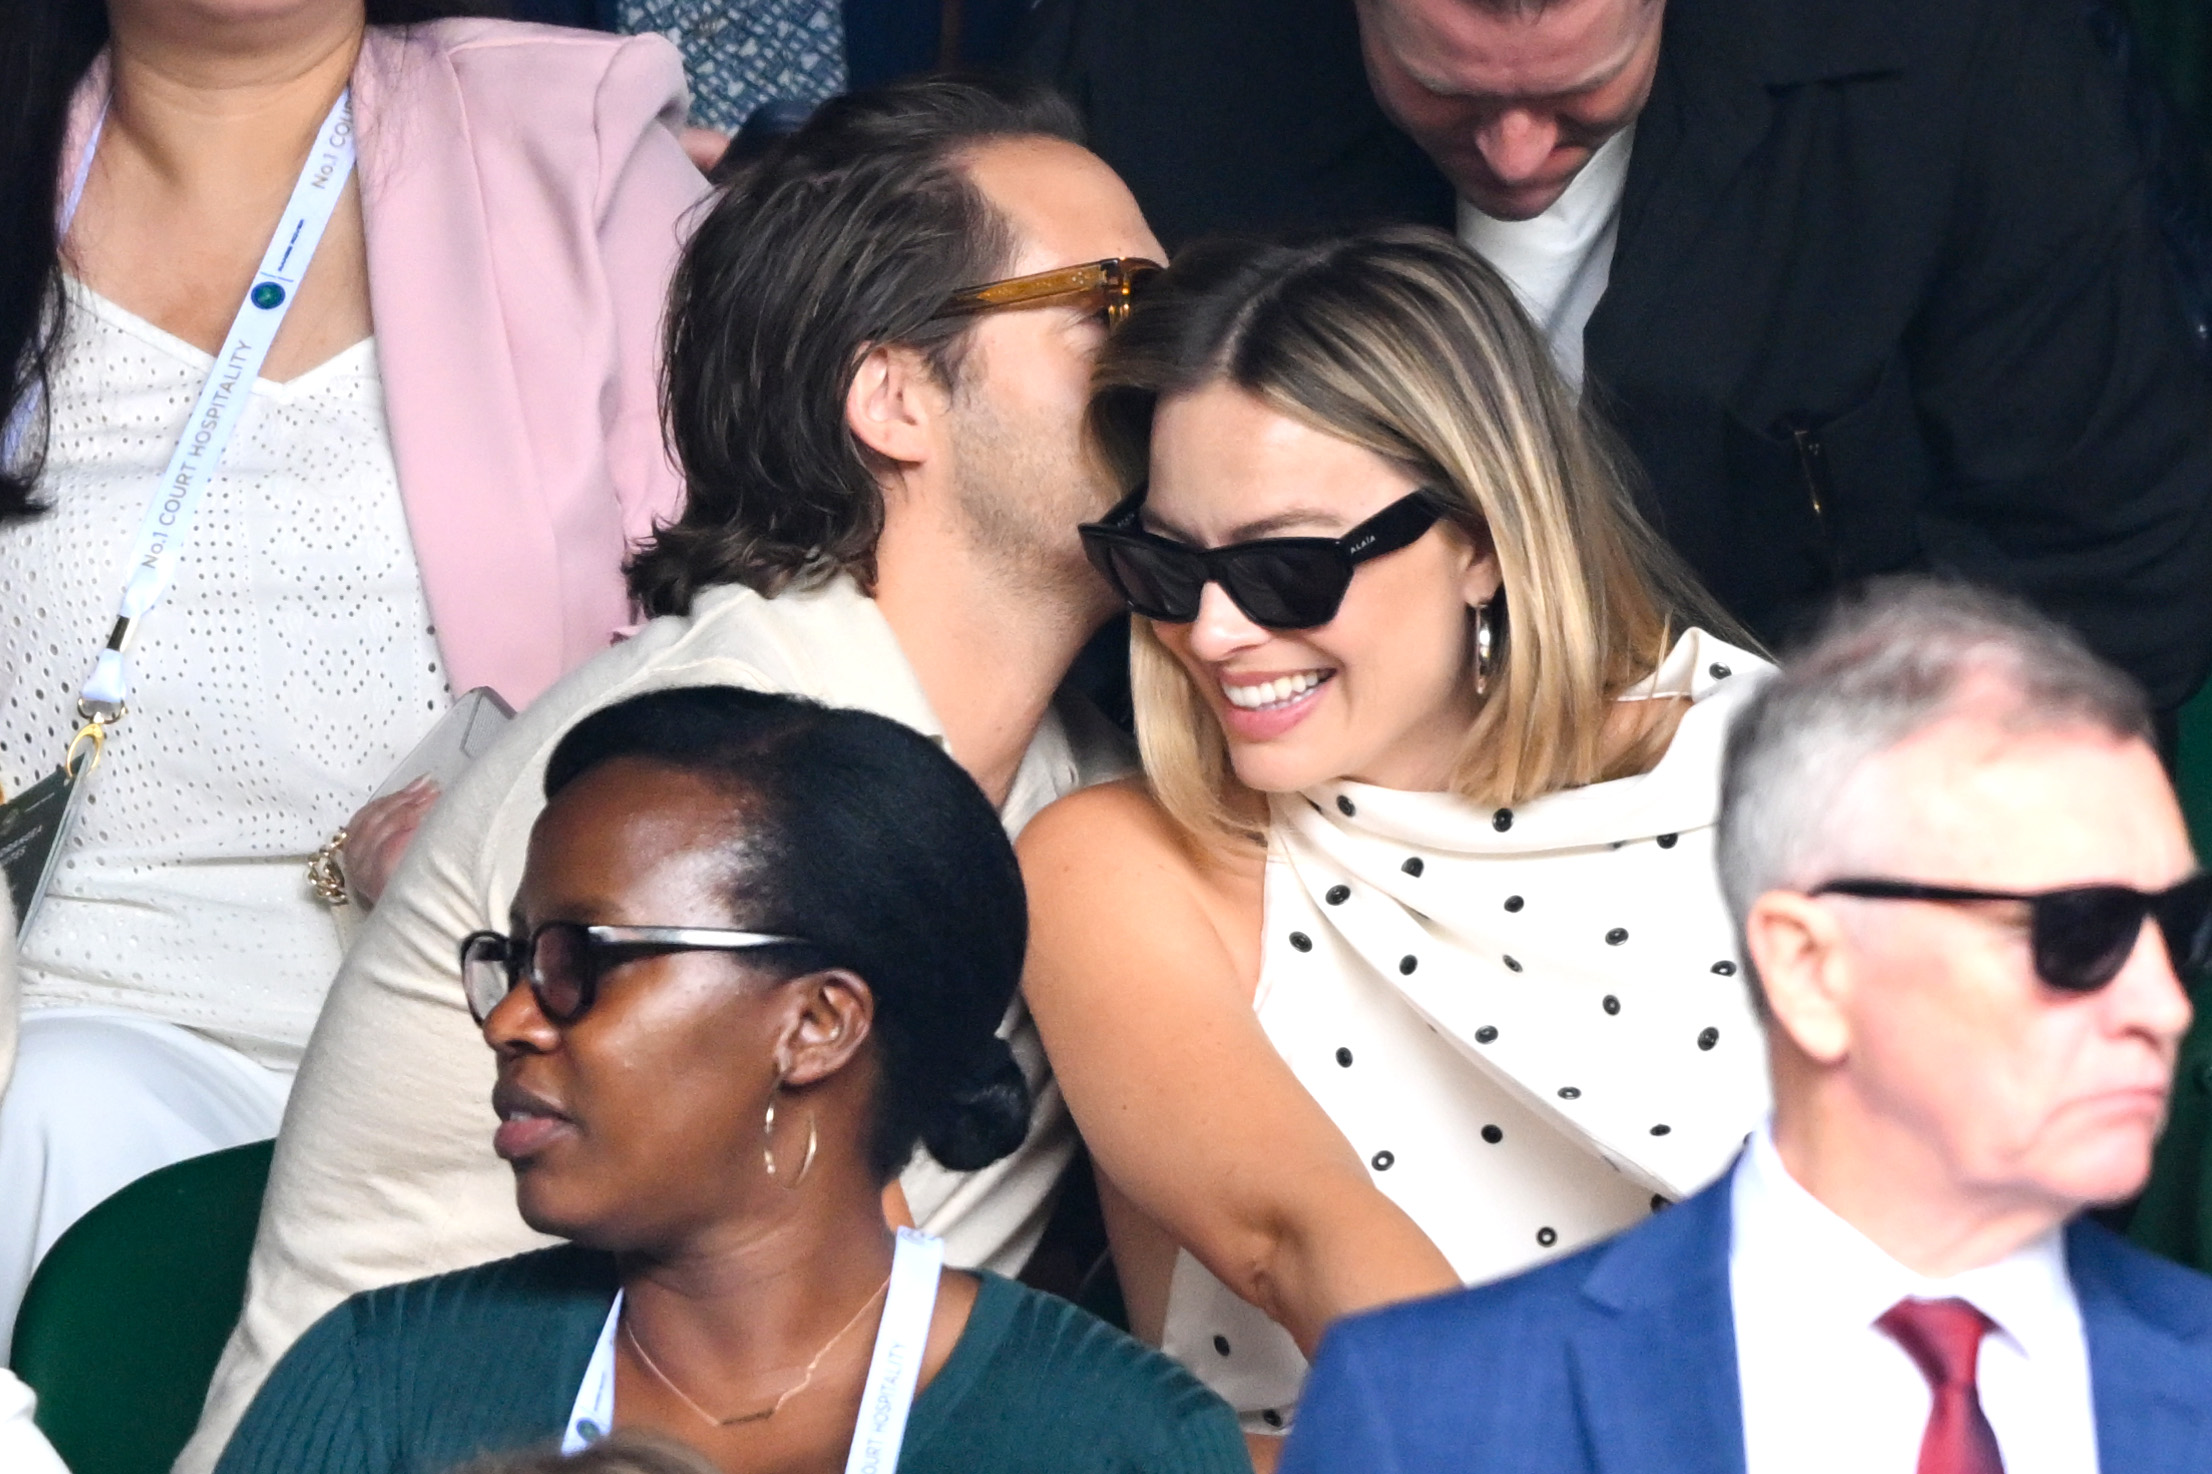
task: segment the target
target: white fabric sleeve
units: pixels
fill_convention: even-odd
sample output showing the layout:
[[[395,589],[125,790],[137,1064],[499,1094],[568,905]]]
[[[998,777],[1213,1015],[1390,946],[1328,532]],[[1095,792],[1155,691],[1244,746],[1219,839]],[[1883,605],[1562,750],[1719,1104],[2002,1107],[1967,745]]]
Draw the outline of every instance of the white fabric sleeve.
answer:
[[[33,1392],[5,1368],[0,1368],[0,1468],[15,1474],[68,1474],[67,1468],[32,1419],[36,1401]],[[12,942],[12,918],[5,895],[0,893],[0,919],[9,922],[9,936]]]

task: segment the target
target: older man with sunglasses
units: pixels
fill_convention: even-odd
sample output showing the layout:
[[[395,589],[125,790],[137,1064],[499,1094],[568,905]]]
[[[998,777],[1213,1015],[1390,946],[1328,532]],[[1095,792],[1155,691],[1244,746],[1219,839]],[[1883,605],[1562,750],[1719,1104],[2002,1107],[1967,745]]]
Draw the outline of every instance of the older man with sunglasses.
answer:
[[[471,1024],[460,964],[463,938],[477,932],[472,957],[546,960],[542,938],[505,935],[548,752],[581,716],[646,690],[711,682],[780,691],[887,715],[938,738],[1017,829],[1060,793],[1126,771],[1125,745],[1088,706],[1055,697],[1072,660],[1116,606],[1081,554],[1076,525],[1107,510],[1115,491],[1079,435],[1092,357],[1161,249],[1115,174],[1076,143],[1073,115],[1050,93],[1012,84],[921,81],[832,101],[799,132],[735,174],[684,251],[672,300],[665,398],[671,444],[687,480],[687,510],[632,559],[630,585],[651,621],[545,695],[437,802],[350,951],[310,1045],[277,1150],[245,1306],[183,1469],[208,1468],[267,1370],[314,1317],[353,1292],[508,1255],[539,1244],[514,1211],[510,1175],[491,1150],[490,1062]],[[1036,1246],[1075,1141],[1031,1025],[1017,1012],[1009,1037],[1041,1104],[1028,1142],[980,1173],[952,1173],[918,1156],[885,1206],[946,1240],[950,1262],[1015,1274]],[[592,962],[592,979],[620,986],[622,947]]]
[[[1730,739],[1720,829],[1720,863],[1768,1023],[1776,1109],[1727,1180],[1616,1241],[1516,1280],[1341,1326],[1323,1350],[1285,1470],[1666,1469],[1672,1474],[2106,1474],[2201,1467],[2212,1442],[2212,1280],[2154,1258],[2077,1216],[2087,1207],[2127,1199],[2143,1185],[2189,1003],[2176,975],[2201,971],[2212,952],[2212,883],[2198,872],[2140,692],[2054,625],[1988,596],[1926,583],[1891,586],[1835,616],[1821,638],[1748,705]]]

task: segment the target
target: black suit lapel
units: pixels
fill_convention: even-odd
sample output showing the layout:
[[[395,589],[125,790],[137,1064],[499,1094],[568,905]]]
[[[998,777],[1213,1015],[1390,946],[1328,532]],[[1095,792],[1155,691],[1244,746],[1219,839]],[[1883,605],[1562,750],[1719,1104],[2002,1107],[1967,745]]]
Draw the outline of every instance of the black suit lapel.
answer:
[[[1596,1474],[1745,1474],[1732,1304],[1729,1292],[1730,1174],[1600,1257],[1583,1291],[1611,1312],[1604,1320],[1574,1335],[1569,1355],[1582,1424]]]
[[[1602,379],[1632,359],[1655,307],[1667,297],[1731,187],[1774,126],[1778,97],[1798,86],[1895,71],[1909,63],[1899,38],[1907,29],[1895,13],[1922,0],[1667,0],[1660,60],[1651,96],[1639,117],[1608,288],[1588,326],[1585,346],[1594,377]]]

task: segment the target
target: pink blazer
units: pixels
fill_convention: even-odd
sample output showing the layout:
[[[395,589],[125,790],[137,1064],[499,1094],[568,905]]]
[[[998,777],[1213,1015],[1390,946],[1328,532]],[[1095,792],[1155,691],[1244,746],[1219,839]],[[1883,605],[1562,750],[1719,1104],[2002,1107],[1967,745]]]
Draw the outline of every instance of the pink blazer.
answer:
[[[489,684],[519,709],[632,621],[620,568],[629,544],[677,512],[682,488],[662,446],[657,408],[658,340],[670,270],[705,182],[670,131],[683,121],[687,96],[677,52],[665,40],[472,19],[368,31],[353,79],[372,316],[399,482],[427,598],[455,691]],[[104,66],[78,94],[73,139],[82,139],[105,94]]]

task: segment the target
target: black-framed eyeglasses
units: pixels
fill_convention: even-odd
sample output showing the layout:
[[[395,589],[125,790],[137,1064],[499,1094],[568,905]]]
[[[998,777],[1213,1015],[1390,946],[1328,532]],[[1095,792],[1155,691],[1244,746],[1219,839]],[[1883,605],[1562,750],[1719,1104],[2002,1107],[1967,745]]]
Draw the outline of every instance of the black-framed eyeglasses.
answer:
[[[1864,899],[1922,901],[1943,904],[2014,902],[2029,906],[2031,949],[2036,973],[2048,986],[2071,993],[2088,993],[2104,987],[2119,973],[2133,950],[2146,916],[2156,918],[2175,971],[2186,977],[2202,972],[2212,961],[2212,874],[2197,874],[2162,892],[2148,893],[2120,885],[2091,885],[2025,893],[1956,887],[1887,879],[1847,878],[1828,881],[1808,892],[1815,896],[1834,894]]]
[[[1160,623],[1190,623],[1198,617],[1204,585],[1216,582],[1254,623],[1275,630],[1303,630],[1325,625],[1335,618],[1358,564],[1407,547],[1427,533],[1443,514],[1432,493],[1423,488],[1403,497],[1338,538],[1310,537],[1265,538],[1205,549],[1143,530],[1137,523],[1148,488],[1141,485],[1101,520],[1078,528],[1087,556],[1133,612]]]
[[[956,291],[934,315],[939,318],[1049,305],[1074,305],[1089,313],[1103,313],[1110,328],[1125,320],[1135,295],[1165,268],[1160,263],[1138,257],[1119,257],[981,284]]]
[[[471,1013],[480,1025],[513,988],[528,983],[545,1017],[557,1024],[572,1024],[592,1007],[607,972],[639,957],[687,951],[739,952],[766,948],[809,945],[801,938],[724,929],[668,926],[615,926],[551,920],[522,938],[493,931],[477,931],[464,938],[459,951],[465,993]]]

